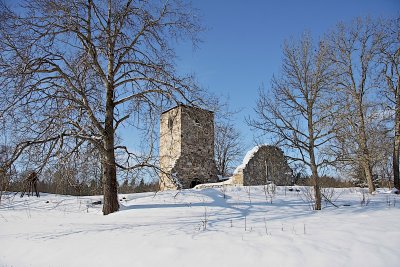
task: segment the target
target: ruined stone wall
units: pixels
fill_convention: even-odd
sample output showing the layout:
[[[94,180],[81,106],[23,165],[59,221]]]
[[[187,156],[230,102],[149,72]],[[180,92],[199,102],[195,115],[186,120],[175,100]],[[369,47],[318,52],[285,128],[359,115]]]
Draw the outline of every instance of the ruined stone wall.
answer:
[[[234,178],[234,182],[241,183],[246,186],[251,185],[264,185],[269,181],[273,182],[277,185],[287,185],[291,183],[292,179],[292,171],[288,165],[288,164],[281,149],[277,147],[273,146],[267,146],[265,145],[260,147],[242,168],[235,173]]]
[[[180,105],[162,114],[160,125],[160,161],[161,169],[164,173],[161,177],[160,186],[161,190],[170,189],[176,189],[178,183],[183,188],[190,188],[199,183],[213,182],[217,182],[217,171],[214,159],[214,116],[212,112],[206,110]]]
[[[160,180],[160,190],[172,189],[176,189],[176,184],[170,179],[172,178],[170,175],[173,167],[174,167],[177,160],[181,154],[181,111],[179,108],[175,108],[163,113],[160,119],[160,148],[159,152],[160,156],[160,166],[162,170]]]

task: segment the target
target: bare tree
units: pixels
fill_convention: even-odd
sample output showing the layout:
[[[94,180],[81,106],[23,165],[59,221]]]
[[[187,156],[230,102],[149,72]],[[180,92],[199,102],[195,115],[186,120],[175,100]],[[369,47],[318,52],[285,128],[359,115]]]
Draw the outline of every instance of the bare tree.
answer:
[[[217,121],[215,127],[215,154],[217,170],[221,176],[225,177],[229,176],[234,168],[233,164],[237,162],[241,157],[243,153],[243,147],[241,137],[239,131],[228,121]]]
[[[358,162],[363,168],[368,185],[370,194],[375,191],[372,172],[372,159],[371,150],[368,138],[368,133],[371,128],[374,114],[377,110],[373,95],[377,92],[376,84],[378,71],[376,61],[381,37],[377,34],[375,22],[368,18],[364,19],[358,18],[351,24],[347,25],[340,23],[334,31],[330,33],[327,39],[326,44],[328,48],[330,59],[335,66],[336,83],[338,112],[336,119],[337,124],[339,125],[337,134],[344,151],[352,150],[347,153],[341,152],[342,156],[356,155],[353,157],[347,157],[347,158]]]
[[[146,154],[135,154],[119,143],[117,134],[120,125],[131,125],[136,135],[143,131],[152,137],[156,117],[162,108],[181,101],[189,104],[196,100],[199,92],[191,76],[179,77],[174,67],[175,54],[172,45],[179,40],[188,39],[196,43],[198,33],[201,29],[196,15],[190,6],[177,0],[164,1],[100,0],[75,0],[71,1],[51,0],[33,0],[24,2],[17,12],[1,5],[0,24],[0,118],[10,123],[9,131],[13,133],[14,152],[10,158],[9,164],[28,155],[40,163],[57,155],[60,150],[72,152],[87,142],[91,143],[101,154],[104,196],[103,215],[119,210],[117,191],[117,169],[132,169],[152,165],[154,149],[151,142]],[[115,152],[125,152],[131,159],[119,164]]]
[[[364,167],[359,146],[359,138],[354,123],[349,123],[350,118],[356,122],[355,113],[351,114],[349,104],[346,105],[345,95],[338,94],[335,99],[338,105],[341,109],[335,114],[335,139],[331,141],[328,148],[330,153],[336,158],[335,166],[338,172],[352,179],[357,186],[368,186]],[[370,152],[370,159],[371,173],[373,173],[373,183],[376,183],[377,174],[382,172],[391,157],[391,143],[392,137],[389,136],[389,131],[384,119],[385,112],[382,111],[381,106],[377,103],[375,108],[369,107],[368,112],[365,116],[368,148]]]
[[[314,210],[321,210],[321,195],[319,181],[319,169],[328,163],[328,159],[323,157],[321,150],[332,137],[330,114],[330,108],[327,94],[329,90],[331,74],[330,67],[325,58],[327,52],[325,47],[321,44],[315,47],[310,36],[305,33],[299,42],[285,42],[283,49],[283,59],[281,75],[273,78],[271,90],[267,93],[261,90],[257,104],[256,111],[258,119],[249,121],[250,125],[268,134],[272,134],[275,142],[292,152],[286,156],[292,161],[304,163],[311,170],[314,189]]]
[[[383,92],[387,100],[388,108],[392,114],[394,131],[392,164],[393,170],[393,176],[394,186],[398,189],[400,189],[399,159],[400,157],[400,18],[397,18],[389,20],[383,20],[380,29],[384,35],[382,39],[379,58],[379,61],[382,65],[382,74],[384,91]]]

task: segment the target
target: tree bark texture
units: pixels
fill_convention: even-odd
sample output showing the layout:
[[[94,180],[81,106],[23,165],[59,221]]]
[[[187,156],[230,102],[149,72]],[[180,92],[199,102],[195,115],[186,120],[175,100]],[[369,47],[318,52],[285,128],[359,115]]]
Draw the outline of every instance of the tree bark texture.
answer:
[[[373,193],[375,190],[375,186],[373,182],[373,179],[371,161],[370,152],[368,146],[367,136],[365,124],[365,114],[364,116],[362,101],[358,96],[358,95],[356,91],[355,94],[358,109],[359,129],[358,137],[361,150],[361,158],[362,164],[368,185],[369,193]]]
[[[103,173],[104,199],[103,210],[103,214],[106,215],[114,212],[119,210],[119,206],[117,190],[118,189],[116,173],[115,151],[114,148],[114,135],[115,137],[113,120],[114,116],[114,110],[113,91],[110,85],[107,86],[106,105],[105,123],[104,138],[104,148],[105,152],[104,158],[102,163],[104,172]]]
[[[308,114],[308,121],[309,141],[309,145],[310,165],[312,173],[312,179],[314,190],[315,197],[314,210],[321,210],[321,194],[319,182],[319,178],[317,165],[315,155],[315,141],[314,132],[313,117],[312,108],[310,108]]]
[[[398,95],[397,94],[396,104],[395,109],[396,107],[395,118],[395,133],[393,149],[393,169],[394,183],[394,187],[395,187],[400,190],[400,180],[399,167],[400,147],[400,96]]]

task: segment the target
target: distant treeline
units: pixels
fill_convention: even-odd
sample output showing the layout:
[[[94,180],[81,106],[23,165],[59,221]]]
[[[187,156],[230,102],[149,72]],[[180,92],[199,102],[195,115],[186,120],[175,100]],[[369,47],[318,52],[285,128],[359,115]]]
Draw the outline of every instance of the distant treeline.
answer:
[[[61,176],[57,175],[50,178],[42,175],[43,176],[39,176],[38,187],[39,191],[45,193],[80,196],[89,195],[103,195],[103,187],[101,179],[84,179],[86,180],[72,179],[67,176]],[[144,179],[140,179],[138,183],[136,178],[132,178],[130,179],[126,179],[118,184],[118,193],[125,194],[131,193],[152,192],[158,191],[159,187],[158,181],[145,182]],[[20,192],[24,191],[24,179],[27,175],[28,171],[12,179],[8,179],[8,183],[4,183],[4,179],[2,179],[2,184],[0,189],[3,191]]]

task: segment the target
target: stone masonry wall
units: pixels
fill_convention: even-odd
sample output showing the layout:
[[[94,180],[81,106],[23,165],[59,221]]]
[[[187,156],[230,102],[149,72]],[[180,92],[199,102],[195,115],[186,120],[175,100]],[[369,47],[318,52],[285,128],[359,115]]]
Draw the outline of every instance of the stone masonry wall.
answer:
[[[161,190],[172,189],[176,189],[179,185],[182,188],[190,188],[199,183],[213,182],[217,182],[217,171],[214,159],[214,116],[212,112],[198,108],[190,107],[184,105],[180,105],[163,113],[161,117],[160,128],[160,162],[162,173],[160,183]]]
[[[260,147],[256,153],[252,156],[244,167],[244,168],[234,175],[234,180],[240,183],[241,181],[245,186],[252,185],[265,185],[268,181],[272,181],[277,185],[287,185],[291,183],[292,177],[292,170],[288,165],[283,153],[282,150],[277,147],[273,146],[267,146],[265,145]]]
[[[162,171],[160,179],[160,190],[172,189],[176,189],[176,184],[172,180],[171,171],[175,164],[181,153],[181,111],[179,108],[175,108],[163,113],[160,119],[160,148],[159,152],[160,156],[160,167]]]

